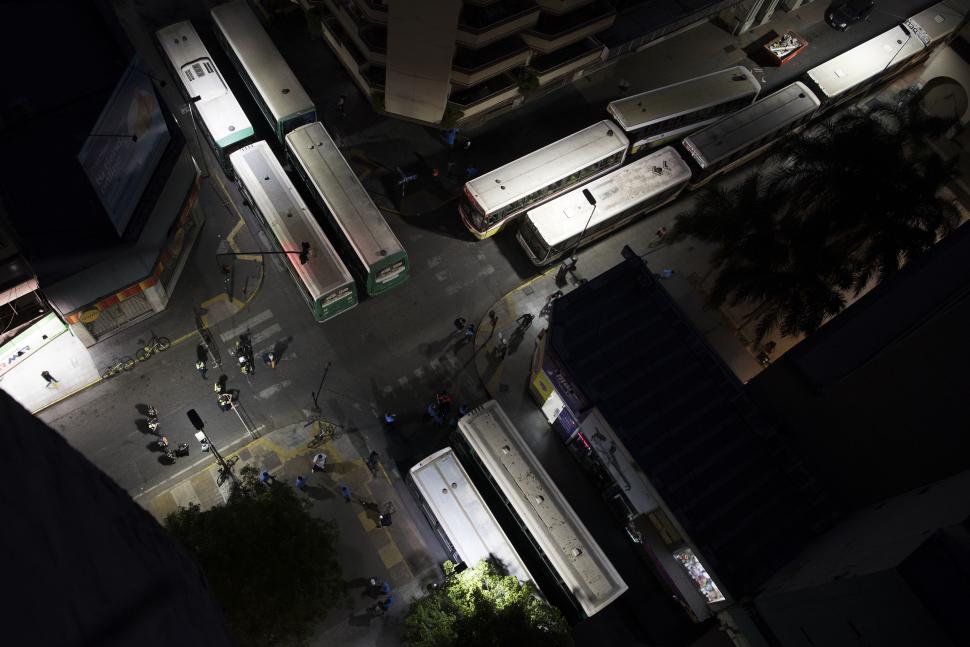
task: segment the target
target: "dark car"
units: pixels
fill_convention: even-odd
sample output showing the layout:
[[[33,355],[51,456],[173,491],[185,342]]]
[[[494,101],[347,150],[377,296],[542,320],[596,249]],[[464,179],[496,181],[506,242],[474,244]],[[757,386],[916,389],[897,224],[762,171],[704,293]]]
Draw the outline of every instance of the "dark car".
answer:
[[[852,25],[865,19],[872,13],[875,4],[875,0],[844,0],[831,5],[825,15],[826,22],[832,27],[841,31],[844,31]]]

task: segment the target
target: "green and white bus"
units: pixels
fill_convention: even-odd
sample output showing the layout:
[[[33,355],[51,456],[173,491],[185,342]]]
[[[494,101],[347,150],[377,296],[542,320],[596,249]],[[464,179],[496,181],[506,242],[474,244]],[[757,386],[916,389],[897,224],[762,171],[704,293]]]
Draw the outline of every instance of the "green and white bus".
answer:
[[[288,156],[341,239],[338,243],[346,251],[345,258],[352,258],[351,267],[359,277],[368,295],[379,295],[406,281],[409,276],[409,261],[406,252],[377,207],[321,123],[316,122],[295,129],[285,136]]]
[[[317,119],[314,104],[245,0],[235,0],[213,8],[210,12],[216,28],[215,33],[281,143],[286,133],[298,126],[313,122]]]
[[[323,322],[357,305],[357,292],[353,278],[265,141],[259,141],[231,154],[230,158],[240,189],[270,234],[276,251],[287,252],[285,264],[317,321]],[[298,255],[305,241],[310,246],[308,262],[302,264]]]
[[[194,119],[205,135],[222,167],[228,172],[232,171],[229,161],[230,153],[252,141],[254,134],[253,127],[223,78],[197,33],[189,21],[182,21],[156,31],[156,38],[175,75],[179,80],[184,95],[192,107]]]

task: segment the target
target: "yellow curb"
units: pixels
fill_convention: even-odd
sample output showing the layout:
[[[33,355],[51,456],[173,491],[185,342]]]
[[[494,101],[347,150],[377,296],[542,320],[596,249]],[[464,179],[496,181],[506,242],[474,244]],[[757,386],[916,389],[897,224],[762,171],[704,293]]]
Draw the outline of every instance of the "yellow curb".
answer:
[[[239,253],[239,249],[235,242],[235,237],[239,231],[245,223],[243,219],[240,214],[239,219],[230,232],[227,236],[226,240],[232,250],[238,254]]]
[[[90,382],[72,391],[49,403],[44,405],[40,408],[31,412],[35,416],[47,409],[75,395],[80,393],[98,383],[104,381],[104,378],[98,377]]]

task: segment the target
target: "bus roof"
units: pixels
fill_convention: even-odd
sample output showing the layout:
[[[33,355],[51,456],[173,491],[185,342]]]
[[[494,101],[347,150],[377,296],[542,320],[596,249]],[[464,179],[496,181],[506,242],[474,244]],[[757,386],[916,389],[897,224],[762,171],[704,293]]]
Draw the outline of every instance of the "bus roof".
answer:
[[[211,16],[267,106],[278,122],[290,116],[314,110],[314,104],[245,0],[235,0],[211,9]]]
[[[514,510],[587,616],[591,616],[607,606],[627,589],[627,585],[600,548],[497,402],[493,400],[473,410],[459,420],[459,432],[483,464]]]
[[[286,143],[289,151],[302,167],[317,193],[325,204],[362,263],[369,268],[404,253],[402,245],[328,133],[319,121],[295,129],[286,135]]]
[[[299,251],[304,240],[312,246],[309,262],[304,265],[299,262],[298,254],[286,254],[287,259],[304,284],[311,297],[315,300],[343,286],[353,283],[353,279],[322,230],[283,170],[268,144],[264,140],[243,147],[229,156],[233,168],[284,251]]]
[[[924,50],[925,46],[918,38],[910,36],[903,28],[896,26],[889,30],[808,71],[807,76],[825,98],[832,99],[865,83],[874,77],[882,75],[885,70],[891,66],[905,63],[908,59]]]
[[[532,193],[540,187],[544,187],[564,178],[598,160],[607,158],[619,151],[625,151],[630,142],[620,128],[608,120],[603,120],[474,179],[466,183],[466,190],[486,214],[495,211]]]
[[[736,66],[668,85],[610,102],[607,108],[610,114],[625,131],[630,132],[659,120],[664,120],[747,96],[756,97],[762,87],[750,70],[742,66]]]
[[[518,554],[470,479],[451,448],[446,447],[420,461],[410,469],[410,475],[426,504],[463,561],[471,568],[484,559],[494,558],[503,566],[508,574],[516,576],[522,582],[533,579]]]
[[[253,128],[192,25],[188,20],[157,30],[156,35],[164,51],[177,72],[181,83],[189,98],[200,97],[195,105],[203,122],[217,144],[223,148],[253,135]]]
[[[705,168],[760,140],[767,135],[781,129],[818,109],[820,105],[818,98],[801,82],[795,82],[719,121],[683,139],[684,147],[690,152],[701,167]]]
[[[598,223],[612,218],[628,209],[678,185],[685,186],[692,176],[689,167],[676,150],[670,147],[665,147],[621,168],[591,182],[583,187],[575,189],[529,211],[526,216],[547,245],[553,246],[581,233],[584,227],[594,228]],[[592,207],[582,193],[588,189],[596,201],[596,209],[590,220]]]
[[[936,4],[916,14],[902,24],[908,28],[928,47],[932,47],[940,40],[950,35],[962,24],[965,14],[958,9],[951,7],[949,3],[944,1]]]

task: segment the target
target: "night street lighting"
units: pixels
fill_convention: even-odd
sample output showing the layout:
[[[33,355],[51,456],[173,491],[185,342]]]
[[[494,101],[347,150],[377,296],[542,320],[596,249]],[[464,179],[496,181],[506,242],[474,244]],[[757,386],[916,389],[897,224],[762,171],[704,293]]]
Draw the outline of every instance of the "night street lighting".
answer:
[[[592,207],[591,212],[584,226],[572,252],[570,262],[573,269],[574,269],[577,261],[577,253],[582,240],[596,210],[597,202],[591,192],[587,189],[582,190],[583,195]]]

